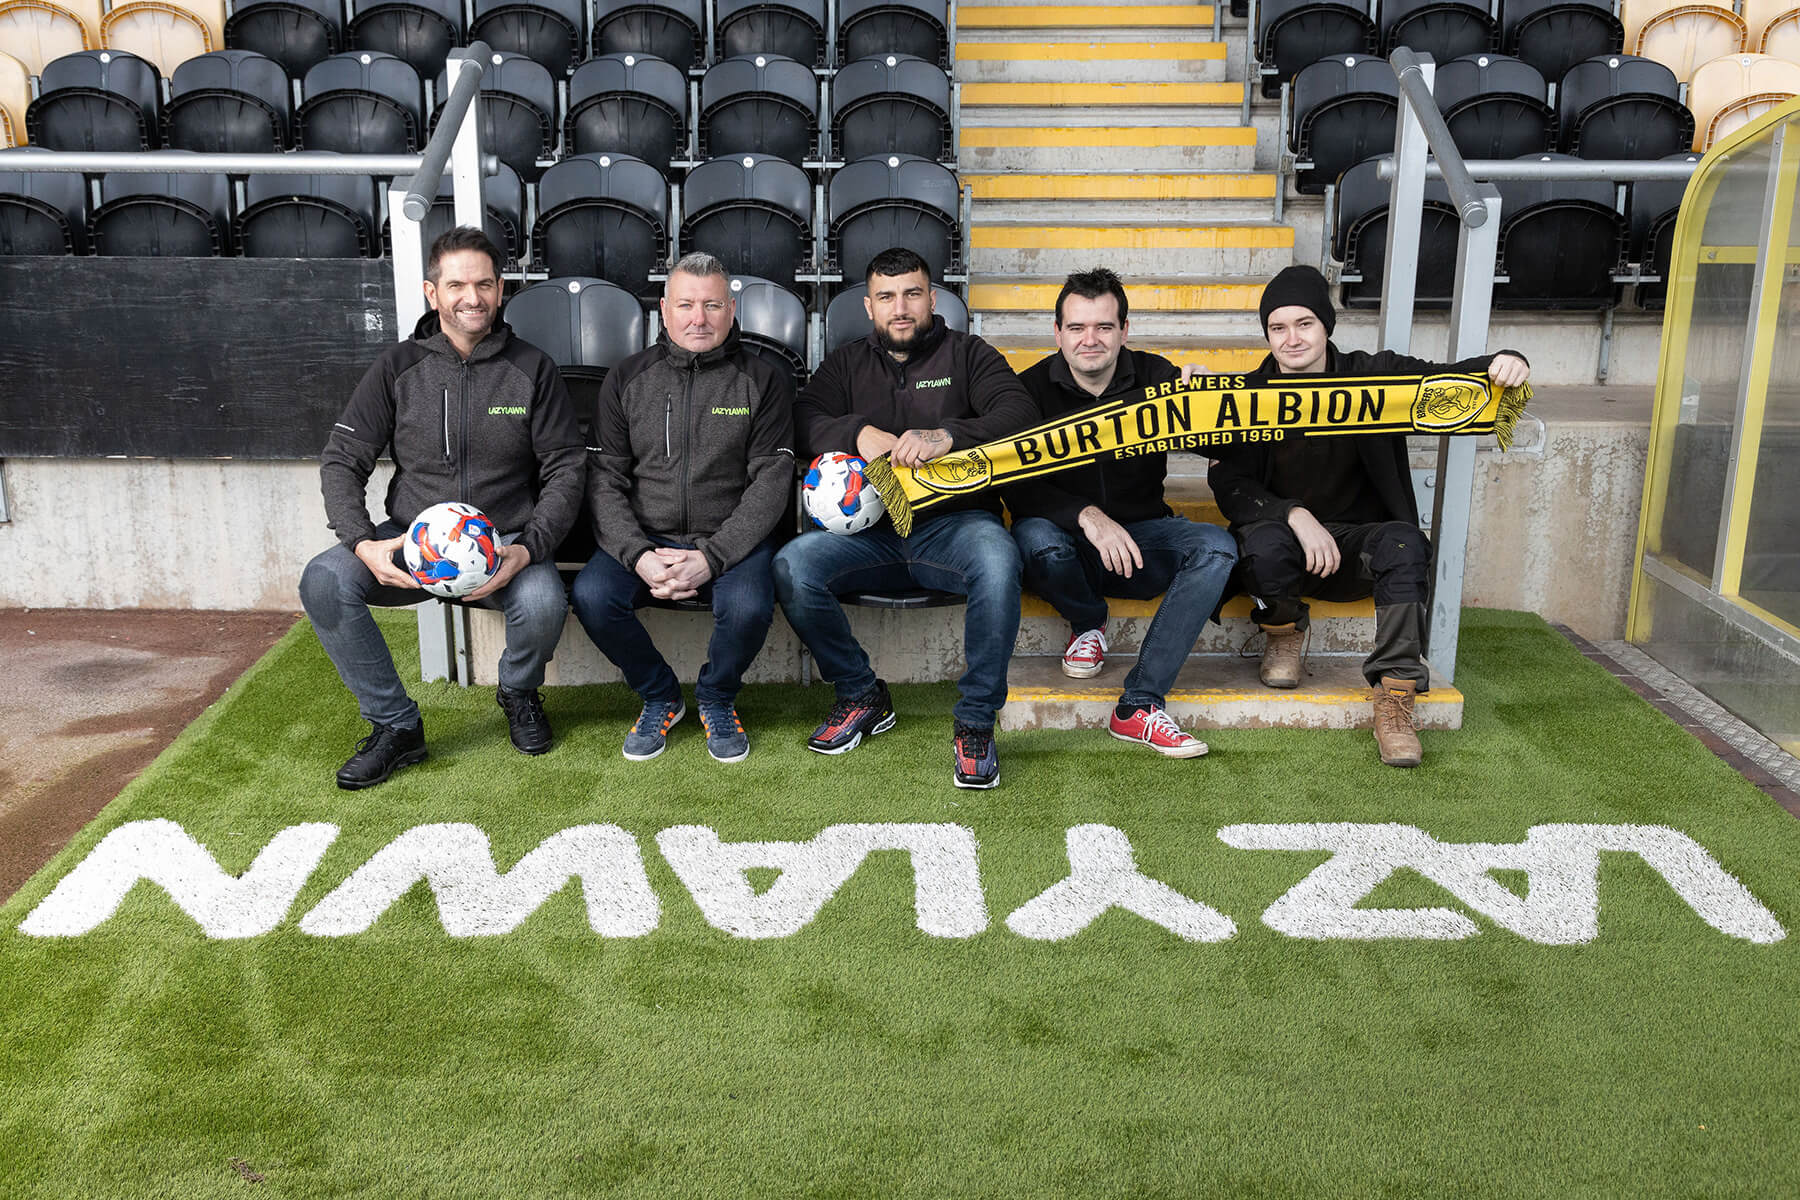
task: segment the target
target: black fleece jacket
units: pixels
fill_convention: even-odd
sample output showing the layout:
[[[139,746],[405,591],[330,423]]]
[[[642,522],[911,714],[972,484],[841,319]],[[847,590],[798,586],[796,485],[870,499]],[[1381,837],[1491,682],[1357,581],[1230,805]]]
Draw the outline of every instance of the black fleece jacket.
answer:
[[[1037,422],[1039,410],[1003,357],[981,338],[948,328],[941,316],[934,316],[931,327],[920,334],[905,363],[896,362],[879,344],[874,332],[828,354],[797,399],[794,419],[803,462],[829,450],[857,453],[857,434],[867,425],[897,435],[912,429],[946,429],[954,451],[988,442]],[[999,514],[1000,502],[990,489],[933,505],[926,518],[975,507]]]
[[[1275,494],[1270,487],[1283,443],[1253,443],[1229,449],[1210,469],[1207,481],[1222,512],[1233,528],[1261,520],[1284,520],[1298,502]],[[1267,385],[1278,379],[1303,380],[1311,387],[1328,376],[1423,375],[1445,372],[1484,372],[1493,358],[1502,353],[1523,357],[1517,351],[1505,350],[1451,364],[1436,363],[1383,350],[1344,352],[1328,341],[1325,371],[1316,375],[1296,376],[1280,374],[1273,354],[1266,356],[1247,381],[1253,386]],[[1345,440],[1354,443],[1371,486],[1388,519],[1417,526],[1419,516],[1410,473],[1406,433],[1356,435]],[[1339,519],[1329,512],[1311,514],[1322,523]]]
[[[1078,514],[1091,503],[1120,524],[1164,517],[1172,513],[1164,499],[1167,453],[1155,453],[1123,459],[1103,458],[1095,462],[1017,483],[1003,490],[1005,502],[1015,517],[1045,517],[1071,533],[1079,530]],[[1121,350],[1112,380],[1098,398],[1078,385],[1061,352],[1052,353],[1020,374],[1020,380],[1042,413],[1042,420],[1050,420],[1130,394],[1135,397],[1146,387],[1179,380],[1179,368],[1162,356],[1126,347]]]
[[[438,502],[461,501],[481,507],[502,533],[516,533],[534,562],[550,561],[579,514],[585,479],[585,454],[576,420],[555,364],[538,349],[519,339],[500,321],[464,360],[440,329],[436,312],[427,312],[411,338],[386,349],[360,381],[321,454],[321,486],[329,524],[347,549],[374,537],[376,524],[367,511],[365,488],[379,456],[389,454],[397,466],[385,499],[388,518],[405,528],[424,509]]]
[[[629,568],[653,545],[650,534],[695,546],[707,559],[715,578],[744,558],[773,531],[785,512],[794,480],[792,376],[743,348],[735,322],[723,343],[698,355],[672,343],[665,332],[654,346],[624,360],[609,373],[600,390],[594,424],[595,445],[589,448],[588,501],[599,547]]]

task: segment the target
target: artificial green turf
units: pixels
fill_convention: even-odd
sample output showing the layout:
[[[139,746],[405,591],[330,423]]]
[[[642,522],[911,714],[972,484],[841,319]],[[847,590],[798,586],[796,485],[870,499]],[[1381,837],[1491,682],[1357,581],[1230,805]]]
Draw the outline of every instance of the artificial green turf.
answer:
[[[1468,698],[1462,731],[1425,734],[1426,765],[1408,773],[1380,767],[1368,732],[1232,731],[1208,734],[1210,757],[1173,763],[1097,734],[1002,734],[1003,786],[992,793],[954,791],[948,780],[949,687],[895,687],[899,728],[841,759],[810,755],[799,743],[829,701],[825,688],[751,687],[739,702],[756,747],[744,765],[713,765],[690,719],[656,762],[626,764],[617,746],[637,706],[620,686],[550,690],[558,748],[531,762],[511,752],[490,690],[421,686],[433,757],[369,793],[339,793],[330,775],[362,728],[309,630],[298,627],[0,912],[0,1196],[294,1196],[1605,1195],[1788,1196],[1800,1194],[1799,938],[1757,946],[1706,927],[1653,871],[1626,854],[1603,857],[1599,939],[1586,946],[1539,946],[1474,916],[1483,933],[1464,942],[1300,942],[1263,926],[1261,912],[1326,856],[1226,848],[1215,832],[1234,822],[1403,821],[1446,841],[1517,841],[1534,823],[1666,823],[1698,839],[1793,932],[1800,921],[1800,824],[1531,616],[1469,611],[1459,681]],[[404,829],[435,820],[480,824],[502,870],[562,827],[610,821],[636,834],[663,916],[654,933],[629,941],[593,935],[573,883],[508,936],[452,940],[420,885],[361,936],[314,939],[296,923],[326,893]],[[873,855],[800,935],[743,941],[709,927],[651,840],[669,825],[708,824],[727,840],[801,839],[850,821],[958,822],[976,833],[991,928],[966,942],[926,937],[913,925],[911,873],[904,855]],[[139,884],[112,920],[78,939],[32,939],[16,926],[110,828],[150,816],[173,818],[236,872],[283,826],[326,819],[344,830],[275,933],[241,942],[211,941],[154,886]],[[1064,830],[1093,821],[1124,830],[1145,873],[1232,916],[1236,937],[1196,945],[1116,910],[1066,943],[1030,942],[1007,931],[1002,918],[1066,874]],[[1459,907],[1435,884],[1401,871],[1369,903]]]

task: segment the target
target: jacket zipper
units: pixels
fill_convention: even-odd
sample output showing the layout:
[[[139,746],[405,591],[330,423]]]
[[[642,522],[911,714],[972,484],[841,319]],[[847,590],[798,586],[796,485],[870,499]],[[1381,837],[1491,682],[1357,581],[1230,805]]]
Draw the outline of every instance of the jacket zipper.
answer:
[[[693,399],[699,364],[696,359],[689,364],[685,401],[687,419],[684,424],[684,450],[681,479],[681,496],[683,512],[683,523],[682,528],[684,536],[692,530],[690,506],[689,487],[692,454],[693,428],[696,422]]]
[[[443,450],[445,463],[450,463],[452,458],[448,409],[448,389],[446,385],[442,391],[441,414],[444,446]]]
[[[461,482],[461,498],[465,503],[469,502],[468,470],[470,365],[465,361],[461,367],[460,405],[461,409],[461,456],[459,468],[459,474]]]

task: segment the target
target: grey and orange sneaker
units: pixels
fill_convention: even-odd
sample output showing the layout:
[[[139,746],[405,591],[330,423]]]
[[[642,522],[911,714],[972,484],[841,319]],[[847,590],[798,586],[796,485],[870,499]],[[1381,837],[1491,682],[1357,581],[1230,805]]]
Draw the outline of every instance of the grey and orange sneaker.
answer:
[[[622,752],[625,759],[632,761],[647,761],[660,755],[666,747],[668,731],[685,716],[685,707],[681,700],[673,702],[646,702],[637,721],[625,739]]]
[[[837,700],[826,720],[808,738],[807,747],[815,752],[834,755],[846,753],[857,746],[865,735],[872,737],[892,728],[897,720],[885,681],[877,679],[873,686],[857,697]]]
[[[750,752],[749,738],[740,718],[732,704],[706,704],[699,707],[699,719],[706,734],[706,748],[711,757],[720,763],[737,763],[745,760]]]

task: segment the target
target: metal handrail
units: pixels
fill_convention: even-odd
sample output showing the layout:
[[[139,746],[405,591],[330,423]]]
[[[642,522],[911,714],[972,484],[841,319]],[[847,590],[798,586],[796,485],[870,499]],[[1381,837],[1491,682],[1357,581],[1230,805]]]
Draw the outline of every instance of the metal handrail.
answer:
[[[104,152],[57,151],[44,153],[0,154],[0,163],[8,170],[96,174],[127,173],[248,175],[256,174],[401,176],[413,173],[424,159],[419,155],[348,155],[329,152],[253,153],[172,153],[165,151]]]
[[[1388,58],[1395,71],[1399,85],[1424,133],[1431,152],[1440,165],[1439,170],[1462,221],[1469,228],[1478,228],[1487,220],[1488,212],[1486,202],[1466,167],[1426,81],[1419,55],[1408,47],[1396,47]]]
[[[1591,180],[1614,181],[1677,180],[1689,178],[1699,166],[1698,162],[1658,160],[1553,160],[1548,162],[1533,158],[1502,160],[1466,160],[1459,165],[1476,181],[1513,180]],[[1377,168],[1378,178],[1389,181],[1394,177],[1395,167],[1391,156],[1385,156]],[[1439,162],[1427,162],[1424,177],[1429,180],[1446,178]]]
[[[412,221],[423,221],[435,200],[446,165],[450,158],[455,138],[477,94],[492,52],[485,42],[477,41],[468,47],[451,51],[450,60],[458,69],[448,97],[441,108],[437,125],[422,153],[407,188],[403,203],[404,212]],[[497,167],[490,170],[484,160],[483,174],[497,174]]]

